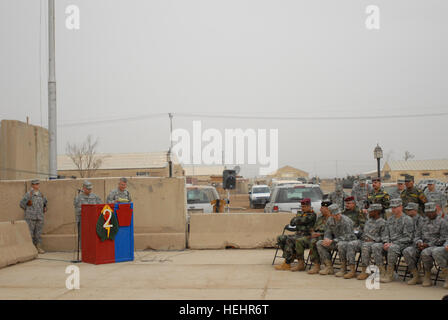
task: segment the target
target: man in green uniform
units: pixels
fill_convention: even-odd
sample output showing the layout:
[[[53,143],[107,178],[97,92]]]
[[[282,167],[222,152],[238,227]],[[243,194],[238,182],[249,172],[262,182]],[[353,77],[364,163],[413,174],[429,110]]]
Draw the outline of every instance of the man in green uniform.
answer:
[[[319,240],[323,240],[325,231],[326,224],[327,220],[331,215],[330,211],[328,207],[333,203],[328,200],[323,200],[321,203],[321,208],[320,210],[321,214],[317,220],[313,228],[311,235],[311,241],[309,255],[310,255],[310,259],[313,263],[313,267],[308,271],[308,274],[318,274],[320,271],[320,267],[321,263],[319,253],[317,247],[317,243]]]
[[[372,181],[373,191],[368,195],[368,199],[369,205],[374,203],[382,205],[382,209],[381,216],[384,220],[386,218],[385,215],[385,211],[389,208],[390,204],[390,197],[388,193],[381,187],[381,178],[377,177],[376,177],[372,179]],[[367,215],[367,208],[362,211]]]
[[[414,177],[410,175],[406,175],[405,178],[405,182],[406,188],[401,194],[401,198],[403,203],[403,207],[406,207],[410,202],[417,203],[419,206],[418,213],[422,216],[424,216],[424,206],[427,201],[428,203],[428,201],[423,191],[414,186]]]
[[[353,225],[355,233],[358,237],[358,239],[361,237],[363,229],[367,219],[366,218],[365,214],[356,206],[355,198],[352,196],[345,198],[345,209],[342,214],[347,216],[348,217],[353,221],[354,225]]]
[[[291,268],[291,271],[305,271],[304,257],[304,253],[305,249],[311,248],[311,243],[313,239],[311,237],[311,231],[315,224],[317,217],[312,208],[310,199],[306,198],[301,201],[301,210],[304,217],[296,220],[294,223],[298,226],[303,222],[305,222],[304,228],[305,236],[296,239],[295,244],[295,254],[297,258],[298,262],[297,266]],[[311,223],[313,219],[315,222]],[[315,258],[313,262],[317,261]]]
[[[291,220],[290,225],[296,227],[296,233],[293,235],[282,235],[277,238],[277,242],[278,246],[282,249],[283,253],[284,262],[282,264],[275,267],[276,270],[291,270],[291,264],[296,257],[296,240],[305,237],[310,237],[312,228],[316,221],[316,214],[310,209],[306,212],[302,211],[303,209]],[[301,200],[302,208],[306,208],[307,204],[311,208],[311,200],[308,198]],[[304,262],[302,257],[298,257],[300,267]]]

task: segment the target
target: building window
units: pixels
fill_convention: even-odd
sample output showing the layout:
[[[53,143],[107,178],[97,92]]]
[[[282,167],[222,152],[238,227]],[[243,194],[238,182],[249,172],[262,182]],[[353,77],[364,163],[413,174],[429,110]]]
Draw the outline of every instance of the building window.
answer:
[[[422,176],[429,176],[431,174],[429,173],[422,173]]]
[[[448,176],[448,172],[445,172],[444,175]]]
[[[136,172],[136,176],[150,176],[150,173],[148,172]]]

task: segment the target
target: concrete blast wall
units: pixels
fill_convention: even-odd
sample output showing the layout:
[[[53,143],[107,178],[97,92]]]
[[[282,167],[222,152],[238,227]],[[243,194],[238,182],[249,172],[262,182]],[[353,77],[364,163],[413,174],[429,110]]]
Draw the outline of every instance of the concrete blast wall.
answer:
[[[134,201],[134,214],[135,246],[137,250],[147,249],[170,250],[184,249],[186,242],[186,209],[185,178],[144,178],[134,177],[128,179],[128,188]],[[76,231],[73,201],[82,184],[82,180],[53,180],[51,181],[41,181],[41,190],[48,200],[48,210],[46,214],[42,240],[44,249],[48,251],[72,251],[76,249]],[[24,218],[24,212],[19,206],[19,202],[26,190],[30,189],[30,181],[0,181],[0,197],[4,204],[0,212],[0,221],[20,220]],[[104,202],[108,193],[117,186],[119,178],[92,178],[93,190]]]
[[[31,125],[15,120],[2,120],[0,124],[0,180],[15,180],[19,179],[46,178],[45,173],[49,173],[48,142],[48,130],[38,126]],[[38,173],[44,173],[43,175]]]
[[[0,222],[0,268],[10,265],[31,260],[37,257],[37,251],[32,242],[27,223],[24,221],[15,221],[14,223],[8,222]]]
[[[272,214],[262,213],[235,213],[213,214],[199,214],[192,213],[190,220],[190,230],[188,246],[192,249],[220,249],[229,246],[237,248],[256,248],[275,247],[276,241],[276,237],[281,234],[285,225],[296,215],[292,213],[276,213]]]

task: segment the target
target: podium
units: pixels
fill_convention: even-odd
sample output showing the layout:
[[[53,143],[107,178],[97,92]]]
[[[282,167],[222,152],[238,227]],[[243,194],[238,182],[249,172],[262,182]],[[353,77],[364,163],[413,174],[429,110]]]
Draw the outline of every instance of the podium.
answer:
[[[133,203],[116,203],[114,204],[83,204],[81,208],[81,243],[82,261],[87,263],[98,264],[102,264],[129,261],[134,261],[134,237],[133,214]],[[98,234],[97,229],[97,224],[101,228],[111,225],[105,234],[111,234],[111,238],[106,238],[103,242]],[[108,211],[107,206],[111,209],[105,216],[108,222],[103,223],[101,216],[104,210]],[[110,233],[110,229],[115,228],[114,223],[109,221],[118,221],[118,232],[114,232]],[[115,216],[107,216],[111,213]]]

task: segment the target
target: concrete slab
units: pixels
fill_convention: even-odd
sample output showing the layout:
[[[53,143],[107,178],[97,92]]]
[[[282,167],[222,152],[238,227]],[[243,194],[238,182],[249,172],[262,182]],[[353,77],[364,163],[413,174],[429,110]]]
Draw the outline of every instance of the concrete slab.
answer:
[[[137,251],[135,255],[136,261],[104,265],[74,264],[80,268],[80,278],[81,288],[77,290],[69,290],[64,286],[68,276],[65,272],[67,266],[72,265],[73,253],[59,253],[55,252],[41,255],[36,260],[0,269],[0,299],[175,299],[191,299],[195,300],[218,299],[251,299],[255,300],[272,299],[420,299],[431,299],[440,300],[448,291],[442,288],[441,283],[436,287],[424,288],[420,286],[409,286],[401,281],[380,285],[380,290],[368,290],[364,281],[342,279],[331,276],[309,275],[303,272],[276,271],[271,264],[274,253],[273,249],[255,249],[251,250],[234,249],[230,250],[141,251]]]

